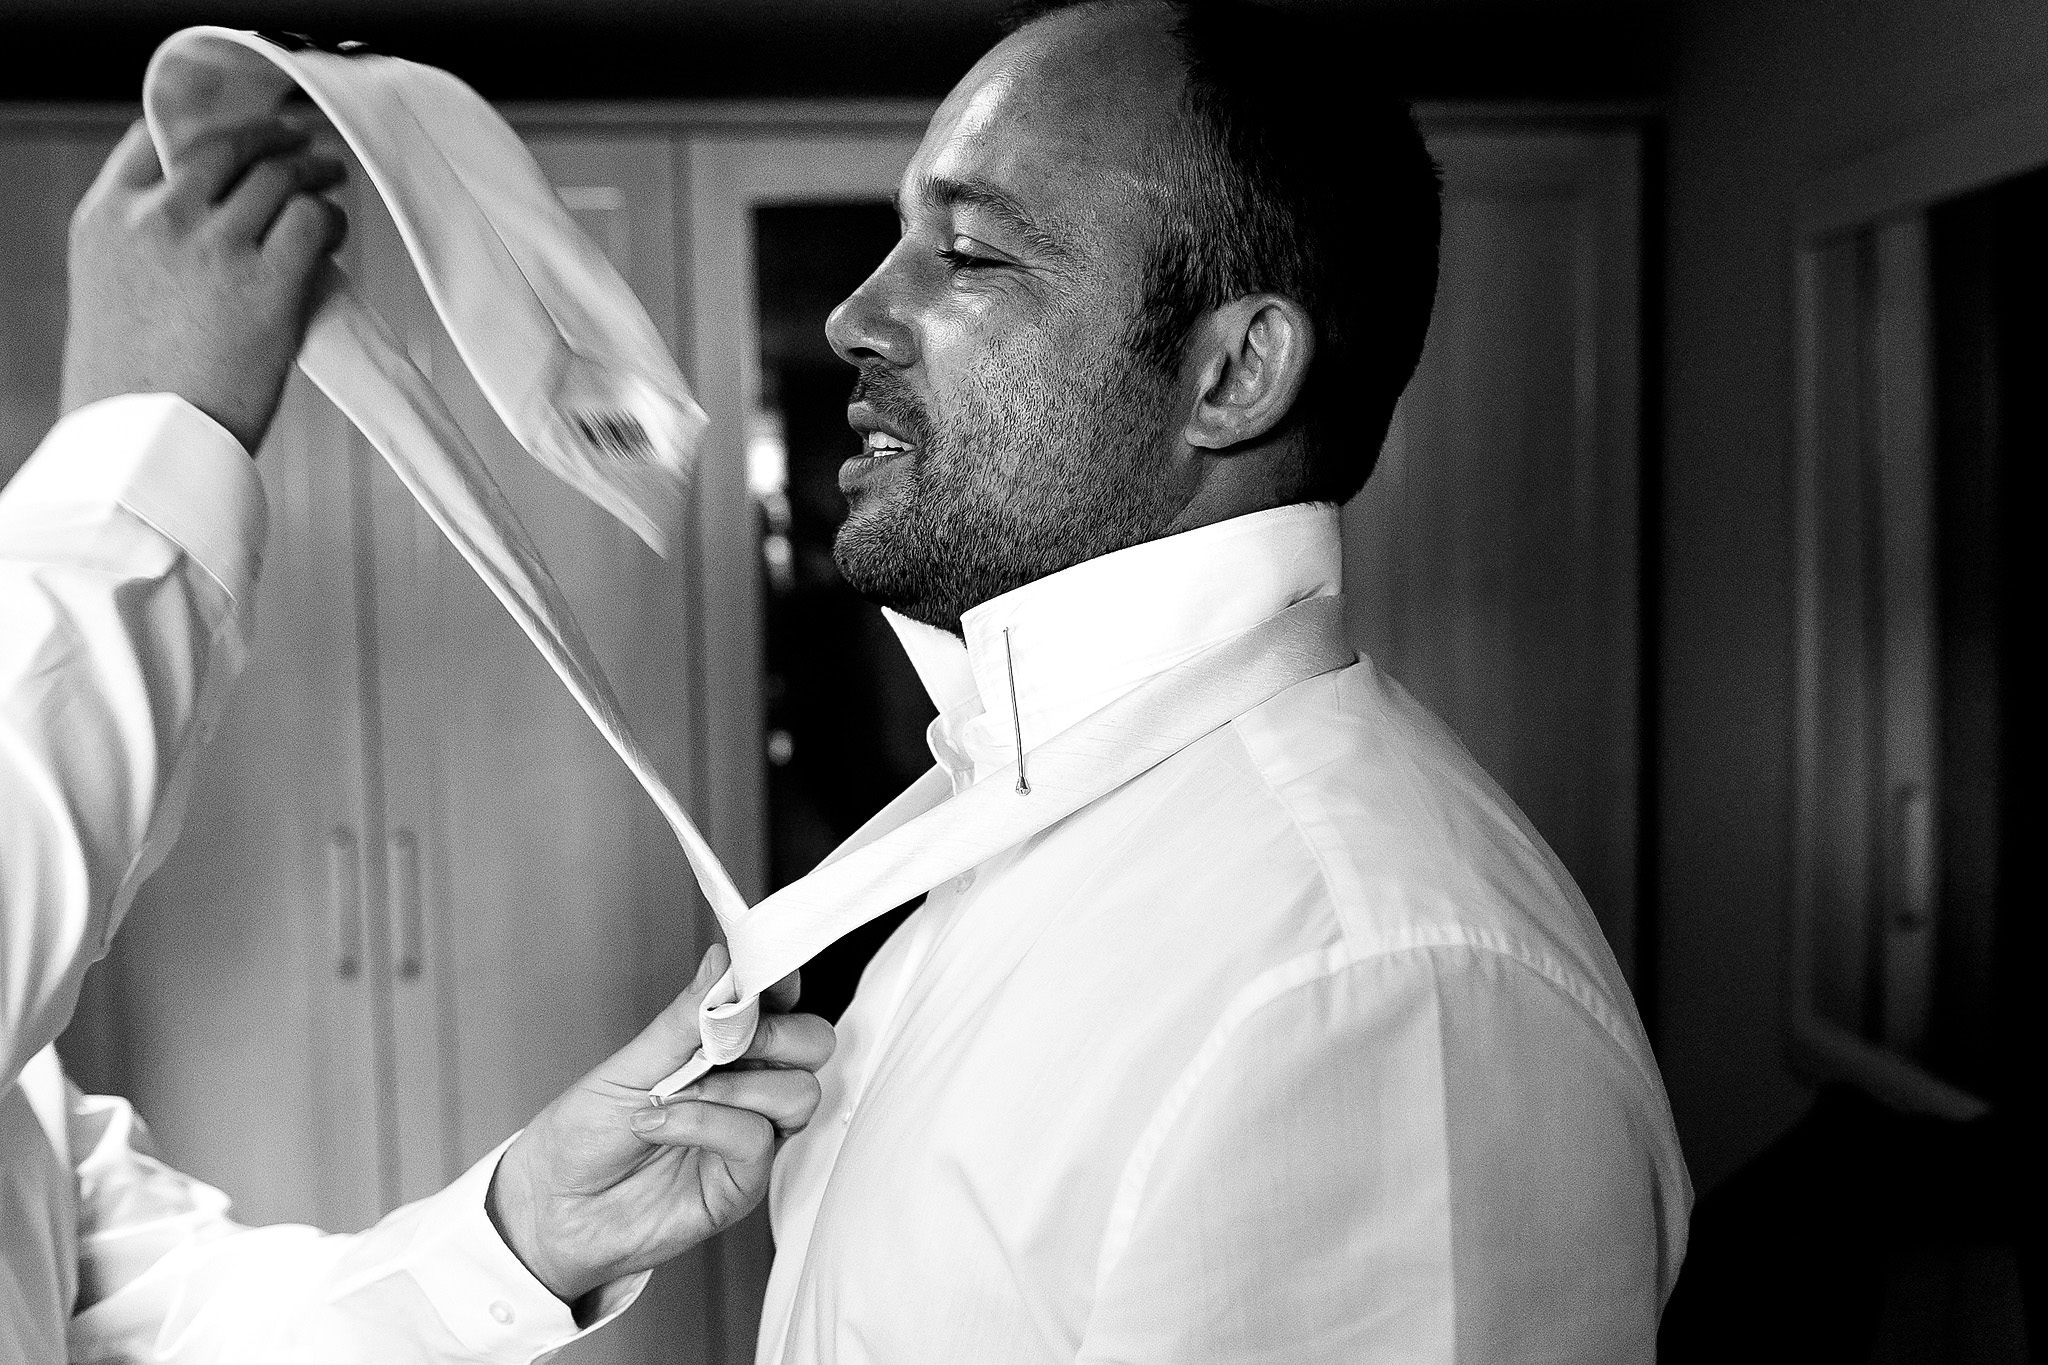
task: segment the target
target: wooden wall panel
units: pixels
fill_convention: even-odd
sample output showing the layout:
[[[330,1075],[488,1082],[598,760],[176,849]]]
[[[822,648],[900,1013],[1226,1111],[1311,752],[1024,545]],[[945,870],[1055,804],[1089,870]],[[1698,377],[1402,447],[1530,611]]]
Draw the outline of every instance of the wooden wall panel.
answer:
[[[1446,179],[1441,284],[1428,346],[1372,481],[1346,509],[1345,587],[1354,637],[1368,654],[1447,720],[1557,851],[1591,902],[1626,973],[1634,980],[1640,725],[1638,331],[1639,141],[1632,128],[1523,129],[1455,120],[1428,130]]]

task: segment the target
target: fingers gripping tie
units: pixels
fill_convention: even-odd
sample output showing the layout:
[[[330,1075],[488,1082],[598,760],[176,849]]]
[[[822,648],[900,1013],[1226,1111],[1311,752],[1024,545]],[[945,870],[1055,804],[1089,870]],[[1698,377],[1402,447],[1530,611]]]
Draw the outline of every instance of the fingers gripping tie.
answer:
[[[741,1059],[752,1043],[760,1017],[760,1002],[758,994],[739,995],[733,971],[729,969],[700,1009],[701,1049],[719,1066]]]
[[[752,1044],[760,1018],[759,994],[741,994],[735,970],[730,966],[708,992],[699,1007],[700,1048],[683,1066],[649,1089],[649,1101],[660,1105],[716,1067],[742,1058]]]

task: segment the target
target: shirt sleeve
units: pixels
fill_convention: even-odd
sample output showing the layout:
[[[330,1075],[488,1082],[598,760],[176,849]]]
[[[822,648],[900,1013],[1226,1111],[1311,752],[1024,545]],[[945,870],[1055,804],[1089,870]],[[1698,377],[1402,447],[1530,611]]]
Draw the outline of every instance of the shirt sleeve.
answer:
[[[171,843],[197,751],[245,657],[249,597],[265,532],[265,502],[252,463],[236,441],[197,409],[169,394],[121,396],[83,408],[60,423],[0,494],[0,799],[0,1084],[6,1083],[68,1023],[85,969],[100,956],[140,884]]]
[[[1126,1170],[1098,1269],[1096,1305],[1078,1359],[1086,1365],[1264,1365],[1391,1361],[1412,1365],[1652,1362],[1666,1269],[1659,1260],[1664,1217],[1636,1079],[1618,1045],[1567,994],[1512,957],[1465,947],[1442,947],[1294,966],[1234,1006],[1167,1100]]]
[[[456,1362],[528,1362],[552,1352],[610,1321],[634,1301],[648,1276],[632,1276],[594,1293],[575,1314],[532,1276],[496,1233],[483,1203],[503,1145],[440,1193],[400,1209],[361,1234],[335,1235],[297,1224],[249,1228],[233,1223],[223,1193],[162,1163],[153,1152],[144,1127],[123,1100],[77,1094],[71,1093],[71,1144],[80,1153],[80,1311],[70,1325],[70,1359],[77,1365],[452,1365]]]
[[[250,459],[229,434],[178,397],[158,394],[112,398],[68,416],[0,493],[0,890],[0,1088],[8,1087],[68,1022],[85,969],[102,954],[139,886],[173,843],[198,754],[244,661],[267,508]],[[502,1243],[483,1208],[496,1152],[440,1194],[397,1211],[363,1234],[332,1236],[301,1226],[246,1228],[231,1221],[225,1195],[161,1163],[127,1104],[66,1088],[65,1124],[78,1179],[79,1311],[70,1328],[73,1360],[225,1363],[529,1361],[624,1311],[646,1279],[636,1276],[592,1295],[580,1326]]]

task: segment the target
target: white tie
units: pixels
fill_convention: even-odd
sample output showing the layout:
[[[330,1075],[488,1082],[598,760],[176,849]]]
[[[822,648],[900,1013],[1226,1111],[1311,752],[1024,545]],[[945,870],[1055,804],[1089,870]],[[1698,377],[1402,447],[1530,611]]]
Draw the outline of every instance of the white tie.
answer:
[[[145,76],[143,101],[152,136],[167,167],[202,137],[273,115],[296,87],[329,118],[390,210],[421,279],[457,349],[507,428],[531,454],[665,553],[684,506],[694,445],[706,422],[644,310],[596,247],[576,227],[524,145],[486,102],[445,71],[382,56],[321,51],[226,28],[193,28],[176,33],[157,50]],[[723,924],[747,909],[735,885],[631,732],[606,677],[523,525],[430,382],[339,272],[310,324],[298,365],[356,425],[528,635],[655,803],[678,837],[710,906]]]
[[[332,122],[391,211],[425,287],[460,354],[512,434],[539,460],[663,550],[682,508],[693,445],[705,421],[636,299],[570,219],[522,143],[479,96],[445,72],[388,57],[314,49],[228,29],[194,28],[176,34],[157,51],[145,78],[144,111],[167,167],[203,135],[272,115],[294,87],[304,90]],[[730,944],[733,964],[703,1003],[701,1052],[649,1092],[658,1101],[746,1051],[757,1027],[760,993],[854,928],[1045,829],[1290,686],[1349,664],[1338,598],[1309,599],[1161,677],[1032,750],[1028,790],[1010,766],[948,800],[945,783],[928,776],[857,833],[816,871],[751,908],[630,732],[606,678],[523,526],[442,401],[380,319],[339,278],[311,323],[298,364],[377,448],[427,512],[523,628],[669,821]]]

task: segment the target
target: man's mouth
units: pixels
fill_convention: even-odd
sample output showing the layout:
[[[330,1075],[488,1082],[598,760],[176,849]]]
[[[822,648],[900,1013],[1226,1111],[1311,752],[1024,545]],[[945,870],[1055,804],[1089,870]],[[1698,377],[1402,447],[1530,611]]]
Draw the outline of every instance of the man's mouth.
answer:
[[[887,437],[878,440],[872,435],[862,453],[845,460],[838,471],[838,483],[841,493],[850,498],[862,491],[882,474],[887,467],[910,453],[911,448]]]
[[[863,456],[888,458],[908,452],[912,448],[908,442],[885,431],[872,430],[865,433],[863,448]]]
[[[889,464],[913,452],[915,448],[909,440],[882,425],[880,418],[866,404],[856,404],[849,410],[849,424],[862,435],[862,452],[844,462],[839,471],[838,481],[842,493],[850,497],[869,483]]]

